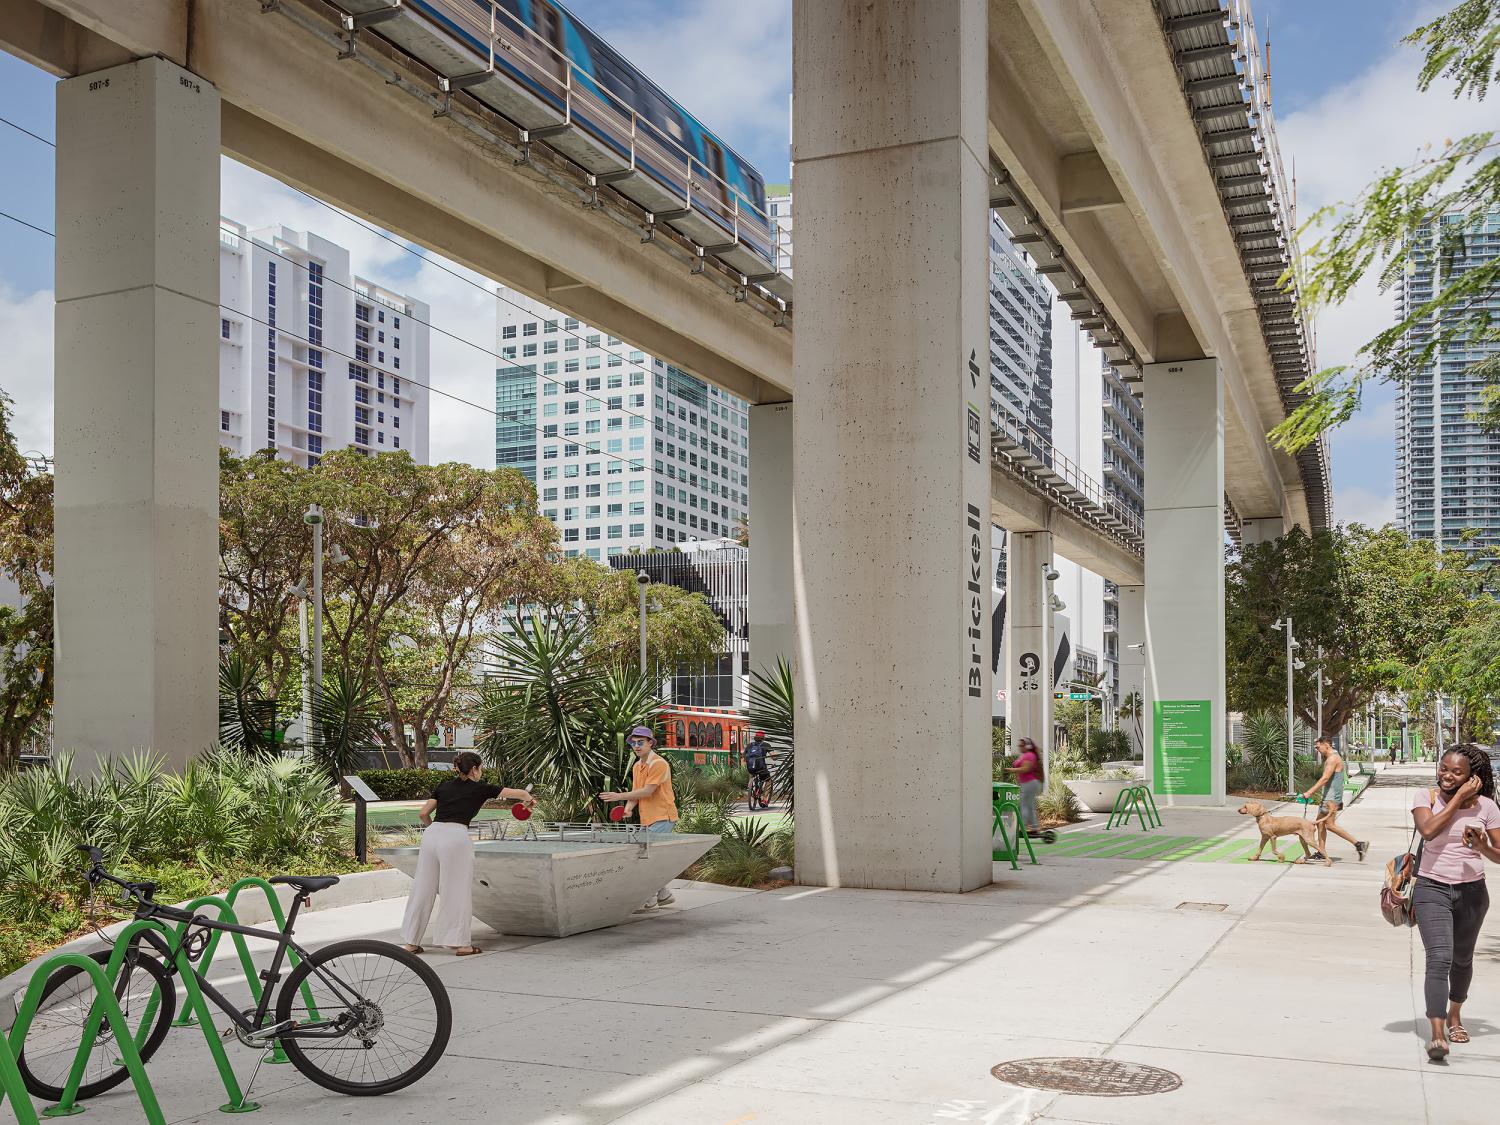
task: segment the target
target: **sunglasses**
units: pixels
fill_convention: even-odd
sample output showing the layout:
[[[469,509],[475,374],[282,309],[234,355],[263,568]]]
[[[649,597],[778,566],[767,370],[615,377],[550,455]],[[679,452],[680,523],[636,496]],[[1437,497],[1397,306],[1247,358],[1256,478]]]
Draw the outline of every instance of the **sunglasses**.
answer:
[[[652,740],[638,737],[626,740],[631,747],[650,745]]]

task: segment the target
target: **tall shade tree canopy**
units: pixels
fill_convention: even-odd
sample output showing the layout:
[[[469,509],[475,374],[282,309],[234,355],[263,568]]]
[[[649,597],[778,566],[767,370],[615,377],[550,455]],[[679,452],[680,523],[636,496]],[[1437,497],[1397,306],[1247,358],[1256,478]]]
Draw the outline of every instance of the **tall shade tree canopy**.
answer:
[[[1463,347],[1479,354],[1466,375],[1488,383],[1478,415],[1486,429],[1500,428],[1500,324],[1485,304],[1500,285],[1500,256],[1463,270],[1451,268],[1476,236],[1481,238],[1486,213],[1500,206],[1500,157],[1494,129],[1455,138],[1433,138],[1436,151],[1410,164],[1386,170],[1354,200],[1319,209],[1302,229],[1323,231],[1303,252],[1298,277],[1301,301],[1309,311],[1343,303],[1366,277],[1374,277],[1384,292],[1420,266],[1437,271],[1434,296],[1403,310],[1401,319],[1360,346],[1353,363],[1320,370],[1298,389],[1309,394],[1269,436],[1285,448],[1296,451],[1316,440],[1319,434],[1348,420],[1359,407],[1362,388],[1372,378],[1404,383],[1431,366],[1439,354]],[[1453,82],[1455,98],[1484,99],[1495,79],[1500,45],[1500,0],[1465,0],[1404,39],[1425,53],[1417,87],[1424,92],[1440,79]]]
[[[18,450],[11,426],[12,400],[0,391],[0,570],[17,586],[21,602],[20,608],[0,607],[0,770],[15,762],[27,742],[44,731],[51,708],[54,678],[53,647],[53,478]]]
[[[1411,541],[1393,527],[1375,530],[1352,524],[1309,535],[1299,528],[1272,542],[1248,545],[1237,552],[1226,569],[1226,637],[1229,707],[1242,711],[1283,711],[1286,704],[1286,635],[1271,626],[1290,614],[1304,667],[1293,675],[1296,714],[1303,722],[1334,735],[1378,693],[1403,689],[1430,642],[1465,621],[1474,610],[1479,578],[1458,552],[1440,556],[1429,541]],[[1324,704],[1321,716],[1316,711],[1318,649],[1322,649]]]

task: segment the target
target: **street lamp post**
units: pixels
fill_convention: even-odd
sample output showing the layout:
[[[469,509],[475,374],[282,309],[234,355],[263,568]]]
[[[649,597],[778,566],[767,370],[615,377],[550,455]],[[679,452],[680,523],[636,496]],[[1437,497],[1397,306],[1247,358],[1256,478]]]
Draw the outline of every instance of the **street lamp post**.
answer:
[[[1324,713],[1323,648],[1319,644],[1317,660],[1317,694],[1316,698],[1317,706],[1317,736],[1321,737],[1325,735],[1324,726]]]
[[[297,601],[299,632],[299,649],[301,660],[301,700],[302,734],[304,750],[308,748],[311,732],[310,679],[308,672],[308,639],[307,602],[309,597],[306,580],[302,579],[291,591]]]
[[[1050,756],[1053,738],[1053,722],[1046,714],[1049,700],[1054,689],[1053,678],[1053,657],[1050,641],[1050,617],[1055,608],[1063,608],[1063,602],[1051,591],[1051,584],[1059,578],[1059,572],[1048,562],[1041,564],[1042,585],[1042,687],[1044,694],[1042,704],[1044,720],[1042,724],[1042,747],[1043,777],[1050,776]]]
[[[312,556],[313,570],[312,602],[311,609],[313,617],[312,632],[312,681],[313,691],[320,692],[323,684],[323,605],[322,578],[323,548],[323,511],[320,504],[311,504],[304,515],[304,522],[312,528],[313,536]],[[310,724],[305,731],[305,738],[309,741],[313,740],[314,733]]]
[[[1294,778],[1294,737],[1295,723],[1294,700],[1294,669],[1300,662],[1295,660],[1295,651],[1300,645],[1295,639],[1293,629],[1293,620],[1290,614],[1275,622],[1272,627],[1280,631],[1284,631],[1286,643],[1286,673],[1287,695],[1286,715],[1287,737],[1287,793],[1295,793]]]
[[[639,597],[639,664],[641,675],[645,675],[647,668],[647,623],[646,592],[651,580],[645,573],[638,573],[637,578]]]

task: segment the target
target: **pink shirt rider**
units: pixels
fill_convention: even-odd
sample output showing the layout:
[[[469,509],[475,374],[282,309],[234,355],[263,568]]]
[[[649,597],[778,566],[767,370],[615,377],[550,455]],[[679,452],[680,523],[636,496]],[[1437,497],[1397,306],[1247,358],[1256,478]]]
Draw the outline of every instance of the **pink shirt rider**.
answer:
[[[1460,884],[1484,879],[1484,858],[1479,852],[1465,845],[1463,837],[1465,827],[1471,825],[1481,826],[1486,832],[1500,827],[1500,809],[1491,798],[1479,796],[1472,807],[1459,811],[1443,834],[1424,843],[1418,874],[1446,884]],[[1410,808],[1430,808],[1434,815],[1446,806],[1442,791],[1423,788],[1414,793]],[[1429,805],[1429,796],[1435,797]]]
[[[1026,747],[1018,756],[1015,762],[1017,782],[1024,783],[1041,780],[1040,771],[1040,759],[1035,750]]]

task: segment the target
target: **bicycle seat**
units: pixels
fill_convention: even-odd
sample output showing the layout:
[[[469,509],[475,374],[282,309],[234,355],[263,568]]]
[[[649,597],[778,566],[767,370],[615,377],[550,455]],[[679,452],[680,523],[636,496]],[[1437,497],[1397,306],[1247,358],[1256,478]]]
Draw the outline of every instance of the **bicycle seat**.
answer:
[[[300,894],[311,894],[337,884],[340,880],[338,876],[297,876],[279,875],[271,878],[269,882],[273,884],[284,884],[294,887]]]

